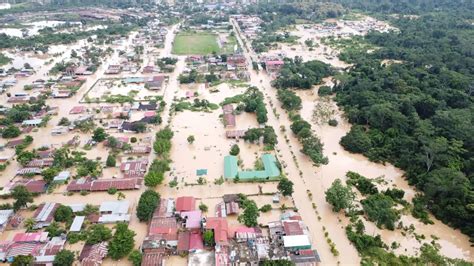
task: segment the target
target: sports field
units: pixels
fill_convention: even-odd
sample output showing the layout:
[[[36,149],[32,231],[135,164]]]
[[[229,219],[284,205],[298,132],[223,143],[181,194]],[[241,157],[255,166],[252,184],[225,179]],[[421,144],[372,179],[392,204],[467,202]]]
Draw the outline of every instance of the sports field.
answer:
[[[189,32],[181,32],[176,35],[173,45],[172,53],[179,55],[205,55],[210,54],[214,52],[218,53],[220,50],[216,39],[216,35],[214,34],[202,32],[193,33]]]

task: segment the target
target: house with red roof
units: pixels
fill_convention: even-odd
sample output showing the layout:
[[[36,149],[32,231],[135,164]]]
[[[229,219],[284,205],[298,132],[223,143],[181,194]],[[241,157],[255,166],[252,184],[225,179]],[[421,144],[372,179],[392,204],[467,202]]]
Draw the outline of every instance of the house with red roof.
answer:
[[[267,60],[266,62],[265,60],[266,71],[270,73],[275,73],[279,72],[282,68],[284,64],[284,61],[280,60]]]
[[[191,196],[185,196],[181,197],[178,197],[176,200],[176,204],[175,208],[177,212],[194,211],[196,207],[195,208],[196,203],[195,198]]]
[[[205,223],[204,228],[208,230],[212,230],[214,234],[214,238],[216,245],[223,246],[229,246],[228,235],[229,230],[227,221],[225,218],[217,217],[211,217],[207,219]]]

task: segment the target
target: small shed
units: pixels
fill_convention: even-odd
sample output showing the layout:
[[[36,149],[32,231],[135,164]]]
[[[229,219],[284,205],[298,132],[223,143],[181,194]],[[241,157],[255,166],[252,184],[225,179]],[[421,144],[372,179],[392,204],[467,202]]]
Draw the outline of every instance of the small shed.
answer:
[[[81,231],[81,229],[85,219],[85,216],[76,216],[73,221],[69,230],[71,232],[77,232]]]
[[[62,184],[66,183],[70,176],[70,172],[68,171],[63,171],[54,177],[53,182],[58,184]]]

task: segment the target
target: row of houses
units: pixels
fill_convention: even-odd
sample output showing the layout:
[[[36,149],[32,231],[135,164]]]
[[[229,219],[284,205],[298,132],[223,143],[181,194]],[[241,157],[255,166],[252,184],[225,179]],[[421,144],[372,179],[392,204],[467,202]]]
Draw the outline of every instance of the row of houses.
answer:
[[[319,264],[320,260],[318,253],[312,246],[307,228],[300,216],[293,212],[284,213],[278,221],[268,223],[268,233],[263,232],[261,228],[254,228],[243,226],[230,226],[227,220],[227,215],[237,215],[241,198],[236,193],[223,196],[223,201],[216,206],[215,217],[205,217],[201,211],[196,209],[196,198],[189,196],[179,197],[175,199],[162,199],[155,211],[149,224],[148,233],[141,246],[143,254],[142,266],[156,265],[165,265],[167,257],[173,255],[188,256],[188,260],[194,264],[208,264],[212,262],[216,265],[256,265],[265,260],[273,260],[280,259],[289,260],[298,265],[310,266]],[[211,230],[214,240],[213,246],[207,246],[202,235]]]

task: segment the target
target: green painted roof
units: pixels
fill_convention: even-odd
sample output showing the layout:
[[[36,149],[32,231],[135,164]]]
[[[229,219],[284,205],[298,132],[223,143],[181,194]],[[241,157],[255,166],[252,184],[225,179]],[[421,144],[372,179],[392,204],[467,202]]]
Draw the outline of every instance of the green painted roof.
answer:
[[[270,154],[263,154],[261,158],[263,162],[264,167],[266,172],[269,177],[276,177],[280,175],[280,171],[278,167],[277,166],[277,161],[274,155]]]
[[[224,157],[224,178],[228,179],[231,178],[235,178],[237,175],[238,171],[237,158],[236,156],[229,155]]]
[[[228,155],[224,157],[224,177],[227,179],[234,178],[238,175],[240,180],[262,179],[278,177],[280,175],[280,171],[277,165],[277,161],[274,155],[270,154],[263,154],[261,157],[264,166],[264,170],[250,171],[238,171],[237,161],[237,157]]]

